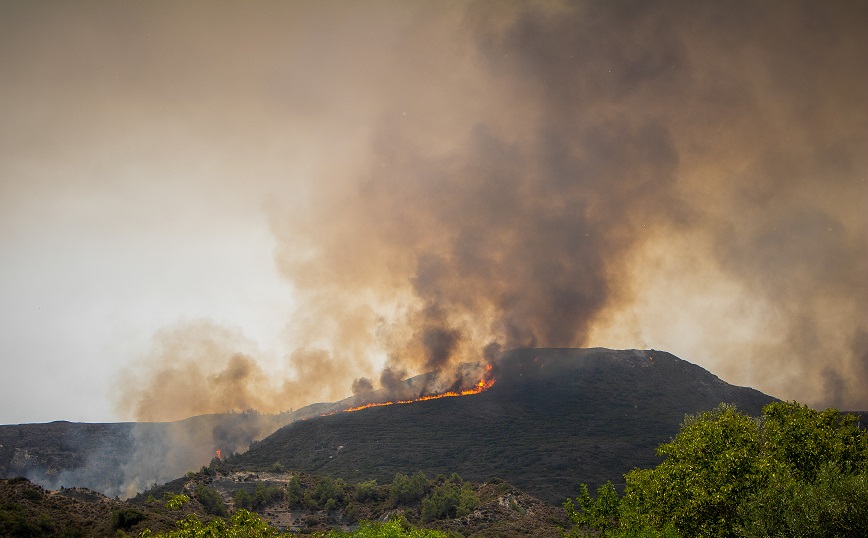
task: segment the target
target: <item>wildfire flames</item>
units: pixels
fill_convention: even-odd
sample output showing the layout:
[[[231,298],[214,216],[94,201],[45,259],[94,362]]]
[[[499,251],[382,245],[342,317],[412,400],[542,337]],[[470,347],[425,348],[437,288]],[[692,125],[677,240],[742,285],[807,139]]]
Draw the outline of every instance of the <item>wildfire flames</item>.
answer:
[[[413,399],[371,403],[346,409],[345,412],[352,412],[374,407],[378,407],[399,404],[406,404],[443,398],[465,396],[478,394],[488,389],[495,384],[495,379],[492,378],[488,379],[484,378],[478,382],[472,388],[460,391],[450,391],[443,393],[432,395],[428,395]],[[490,364],[485,366],[486,372],[486,377],[493,368]]]
[[[222,460],[221,450],[219,449],[218,449],[214,452],[216,452],[216,457],[218,460]]]

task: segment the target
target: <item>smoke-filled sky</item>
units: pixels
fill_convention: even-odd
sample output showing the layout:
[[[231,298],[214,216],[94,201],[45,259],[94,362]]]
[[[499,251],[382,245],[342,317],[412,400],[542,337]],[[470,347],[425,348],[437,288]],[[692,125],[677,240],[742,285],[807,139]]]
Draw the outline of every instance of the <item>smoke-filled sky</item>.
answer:
[[[711,370],[727,381],[817,406],[868,410],[868,4],[862,1],[698,2],[372,2],[338,1],[282,2],[39,2],[1,0],[0,19],[0,422],[164,420],[233,409],[285,410],[378,388],[404,376],[483,359],[502,349],[519,346],[591,346],[664,349]]]

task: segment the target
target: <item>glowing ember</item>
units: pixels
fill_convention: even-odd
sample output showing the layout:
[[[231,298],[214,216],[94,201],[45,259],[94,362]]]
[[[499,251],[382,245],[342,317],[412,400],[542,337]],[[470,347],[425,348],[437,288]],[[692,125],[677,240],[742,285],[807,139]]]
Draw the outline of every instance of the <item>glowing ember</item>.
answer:
[[[495,379],[481,379],[473,388],[460,391],[451,391],[439,394],[422,396],[415,399],[390,401],[386,402],[372,403],[346,409],[345,412],[351,412],[374,407],[379,407],[397,404],[408,404],[416,402],[425,401],[443,398],[465,396],[478,394],[490,388],[495,383]],[[493,369],[490,364],[485,366],[487,374]]]

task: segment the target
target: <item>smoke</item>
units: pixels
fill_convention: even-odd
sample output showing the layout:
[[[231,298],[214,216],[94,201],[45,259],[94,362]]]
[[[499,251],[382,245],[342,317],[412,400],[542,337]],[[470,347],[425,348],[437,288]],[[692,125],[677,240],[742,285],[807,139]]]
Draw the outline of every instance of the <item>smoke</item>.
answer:
[[[280,272],[292,284],[298,305],[285,333],[289,349],[280,368],[262,367],[261,353],[236,332],[209,324],[178,327],[158,336],[155,351],[121,389],[122,409],[139,419],[166,419],[231,409],[281,410],[315,401],[368,393],[424,370],[452,371],[462,361],[490,360],[502,349],[519,346],[658,347],[708,366],[727,380],[816,405],[867,408],[868,249],[866,121],[866,7],[858,3],[575,2],[379,4],[353,22],[308,14],[313,30],[293,37],[310,56],[270,57],[272,68],[291,75],[299,86],[285,95],[284,112],[312,131],[321,164],[287,196],[277,196],[266,206]],[[276,38],[277,32],[265,21],[257,31]],[[306,109],[301,92],[320,106]]]
[[[218,450],[225,456],[246,451],[252,443],[265,437],[287,422],[317,415],[316,410],[302,410],[293,414],[267,415],[256,413],[242,413],[199,416],[176,422],[150,423],[146,422],[101,424],[55,423],[14,426],[20,446],[8,447],[6,452],[12,452],[5,474],[25,476],[49,489],[65,487],[87,487],[111,497],[128,498],[151,486],[174,479],[189,471],[195,471],[213,459]],[[27,443],[27,436],[47,440],[42,444]]]

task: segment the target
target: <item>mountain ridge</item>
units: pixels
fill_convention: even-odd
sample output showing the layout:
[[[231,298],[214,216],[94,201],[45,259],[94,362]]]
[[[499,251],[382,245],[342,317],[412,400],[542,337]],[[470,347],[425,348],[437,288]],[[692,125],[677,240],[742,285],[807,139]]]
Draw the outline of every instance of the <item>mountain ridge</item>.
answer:
[[[354,480],[370,479],[389,480],[396,472],[409,473],[420,470],[430,474],[454,472],[479,483],[497,476],[542,499],[556,503],[576,494],[582,482],[595,486],[609,480],[617,481],[628,469],[657,465],[659,461],[653,449],[676,434],[686,414],[708,410],[723,402],[732,403],[753,416],[775,399],[749,387],[732,386],[706,370],[663,351],[551,348],[508,350],[493,366],[494,386],[477,395],[371,408],[349,413],[339,413],[290,423],[226,463],[233,469],[266,469],[275,465]]]

